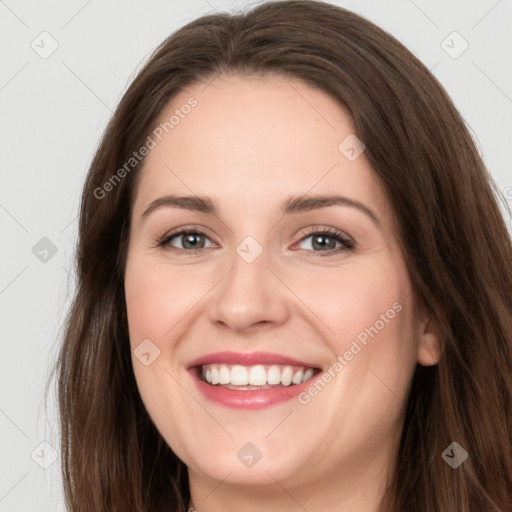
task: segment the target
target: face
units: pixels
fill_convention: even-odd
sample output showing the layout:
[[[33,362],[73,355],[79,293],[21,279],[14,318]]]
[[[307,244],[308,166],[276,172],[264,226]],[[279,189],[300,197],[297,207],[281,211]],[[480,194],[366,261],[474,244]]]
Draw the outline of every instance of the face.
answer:
[[[208,85],[198,83],[177,95],[159,119],[164,124],[175,114],[172,129],[154,131],[133,205],[125,284],[133,367],[141,397],[157,429],[177,455],[187,464],[191,480],[275,486],[275,479],[289,489],[314,481],[354,480],[360,470],[381,475],[399,439],[408,389],[417,361],[429,363],[427,324],[416,310],[410,282],[389,205],[364,152],[354,137],[355,129],[346,111],[329,96],[300,82],[273,77],[238,77],[224,74]]]

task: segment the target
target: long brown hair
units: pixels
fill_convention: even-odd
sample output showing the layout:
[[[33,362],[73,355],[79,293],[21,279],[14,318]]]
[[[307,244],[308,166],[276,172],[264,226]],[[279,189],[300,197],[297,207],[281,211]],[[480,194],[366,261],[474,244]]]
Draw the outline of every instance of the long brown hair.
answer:
[[[421,62],[397,40],[373,24],[348,10],[318,1],[292,1],[267,2],[247,12],[234,15],[223,13],[204,16],[181,28],[158,47],[123,96],[103,136],[88,173],[82,193],[76,261],[77,289],[65,326],[65,335],[57,363],[63,482],[67,507],[71,512],[185,511],[189,496],[187,469],[157,432],[142,403],[133,374],[123,284],[131,206],[144,159],[104,194],[97,193],[146,141],[162,111],[179,91],[190,84],[214,79],[219,73],[278,74],[284,78],[296,78],[329,94],[347,108],[377,178],[382,183],[393,210],[416,299],[427,308],[439,329],[443,355],[437,366],[417,367],[406,406],[406,417],[391,484],[381,509],[397,512],[427,512],[455,510],[459,512],[511,512],[512,506],[512,246],[497,200],[505,200],[486,169],[467,128],[442,86]],[[470,454],[461,466],[454,470],[440,455],[454,441]]]

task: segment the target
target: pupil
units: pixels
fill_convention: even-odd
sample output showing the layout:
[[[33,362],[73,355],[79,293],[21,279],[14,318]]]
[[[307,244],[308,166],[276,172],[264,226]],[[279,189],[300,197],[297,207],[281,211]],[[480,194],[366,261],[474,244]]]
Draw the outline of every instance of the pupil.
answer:
[[[331,241],[331,244],[327,244],[320,242],[318,245],[318,241],[322,241],[323,239],[324,243],[326,239],[328,240],[331,238],[330,237],[322,235],[319,235],[313,239],[313,245],[316,249],[315,244],[317,243],[318,246],[324,248],[329,245],[332,246],[334,241]]]
[[[198,247],[198,243],[194,244],[194,239],[198,239],[197,238],[202,235],[194,234],[187,234],[185,237],[185,242],[184,247],[188,249],[187,244],[192,243],[191,249],[192,248],[196,248]]]

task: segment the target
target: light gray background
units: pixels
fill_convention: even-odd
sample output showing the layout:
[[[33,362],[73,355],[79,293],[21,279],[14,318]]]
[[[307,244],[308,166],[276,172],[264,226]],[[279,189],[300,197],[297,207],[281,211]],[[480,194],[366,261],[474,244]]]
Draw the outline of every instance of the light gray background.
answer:
[[[111,0],[33,1],[0,0],[0,44],[2,59],[0,70],[0,145],[0,221],[2,236],[2,264],[0,268],[1,351],[0,364],[0,512],[64,511],[58,459],[51,461],[59,448],[58,427],[53,389],[45,410],[44,387],[60,341],[62,323],[74,289],[73,260],[79,196],[85,174],[104,127],[125,89],[151,51],[176,28],[199,16],[215,10],[234,10],[260,2],[212,0],[115,2]],[[342,1],[333,2],[358,12],[394,35],[430,67],[447,90],[470,127],[480,152],[498,185],[512,204],[512,127],[512,0],[461,0],[452,2],[417,0],[382,0]],[[31,249],[43,237],[49,238],[57,248],[56,255],[35,255]],[[30,46],[49,51],[51,40],[39,34],[46,30],[58,44],[58,49],[45,60]],[[453,59],[465,43],[451,32],[456,31],[469,43],[467,51]]]

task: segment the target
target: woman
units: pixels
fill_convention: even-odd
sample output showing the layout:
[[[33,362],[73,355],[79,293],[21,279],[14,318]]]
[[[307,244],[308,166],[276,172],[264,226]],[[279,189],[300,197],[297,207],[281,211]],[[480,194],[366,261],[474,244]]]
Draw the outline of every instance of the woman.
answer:
[[[440,84],[409,51],[383,30],[349,11],[319,1],[269,2],[240,15],[213,14],[191,22],[161,44],[125,93],[106,131],[88,173],[82,196],[77,259],[78,286],[58,364],[64,486],[69,510],[208,511],[221,510],[354,510],[399,512],[453,510],[471,512],[512,510],[512,277],[511,242],[496,199],[498,193],[461,118]]]

